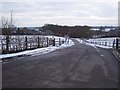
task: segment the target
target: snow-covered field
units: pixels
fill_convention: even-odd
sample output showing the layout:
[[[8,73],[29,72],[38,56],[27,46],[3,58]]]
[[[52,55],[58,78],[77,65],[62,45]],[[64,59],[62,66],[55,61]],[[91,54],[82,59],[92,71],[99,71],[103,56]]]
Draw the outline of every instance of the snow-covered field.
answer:
[[[108,48],[106,49],[110,48],[113,48],[113,45],[114,39],[116,43],[116,38],[117,38],[119,37],[115,37],[113,38],[103,38],[89,39],[77,39],[80,43],[88,45],[95,47]]]
[[[32,56],[41,55],[54,51],[58,49],[60,49],[72,46],[73,45],[74,45],[73,41],[72,40],[67,38],[67,39],[63,37],[53,36],[44,36],[50,38],[55,38],[55,40],[57,40],[61,39],[67,42],[65,42],[65,43],[58,47],[57,43],[56,46],[51,46],[43,48],[40,48],[32,50],[27,50],[22,52],[11,54],[4,54],[0,55],[0,59],[5,58],[14,57],[24,55],[31,55]]]

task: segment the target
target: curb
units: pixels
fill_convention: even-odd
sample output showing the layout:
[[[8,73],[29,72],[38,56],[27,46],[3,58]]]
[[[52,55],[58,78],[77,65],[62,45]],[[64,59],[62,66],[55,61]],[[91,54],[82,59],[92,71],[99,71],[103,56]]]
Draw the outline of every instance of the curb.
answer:
[[[2,62],[6,62],[10,61],[17,60],[21,57],[25,57],[27,55],[24,54],[22,55],[20,55],[11,57],[1,58]],[[12,60],[9,60],[10,59]]]
[[[111,49],[111,51],[118,60],[120,61],[120,53],[118,53],[118,51],[114,49]]]

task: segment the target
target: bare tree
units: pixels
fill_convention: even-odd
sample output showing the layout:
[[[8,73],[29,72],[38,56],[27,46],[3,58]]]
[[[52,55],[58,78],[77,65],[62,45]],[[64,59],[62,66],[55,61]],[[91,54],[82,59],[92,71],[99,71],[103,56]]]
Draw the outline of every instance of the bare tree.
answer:
[[[8,18],[3,16],[2,15],[1,24],[2,24],[1,27],[4,28],[8,28]]]
[[[6,15],[2,16],[1,23],[2,31],[2,35],[3,33],[6,37],[6,53],[9,53],[9,42],[10,44],[9,36],[11,35],[11,31],[14,27],[14,21],[13,10],[10,11],[10,16],[8,17],[4,16]]]
[[[13,10],[11,10],[10,13],[10,17],[2,16],[1,21],[1,26],[3,30],[4,33],[5,31],[5,34],[10,34],[11,30],[14,26],[14,21]]]
[[[13,10],[11,10],[10,13],[10,18],[8,27],[11,28],[14,26],[14,19],[13,14]]]

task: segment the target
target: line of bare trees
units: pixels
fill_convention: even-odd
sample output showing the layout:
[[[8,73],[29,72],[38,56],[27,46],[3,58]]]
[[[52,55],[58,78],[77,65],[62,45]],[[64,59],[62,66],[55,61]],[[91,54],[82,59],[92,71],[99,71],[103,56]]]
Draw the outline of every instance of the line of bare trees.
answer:
[[[47,30],[51,30],[55,35],[59,35],[62,36],[67,35],[71,37],[78,37],[83,38],[87,38],[91,37],[91,34],[89,26],[64,26],[51,24],[47,24],[43,26],[43,30],[46,31]]]

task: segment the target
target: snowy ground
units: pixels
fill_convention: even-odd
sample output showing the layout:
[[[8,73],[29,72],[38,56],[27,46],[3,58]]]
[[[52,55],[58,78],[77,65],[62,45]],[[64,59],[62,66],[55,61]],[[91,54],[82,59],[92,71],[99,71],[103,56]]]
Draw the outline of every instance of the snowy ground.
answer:
[[[106,48],[107,49],[112,48],[114,40],[117,40],[115,39],[119,37],[115,37],[113,38],[101,38],[91,39],[85,40],[87,39],[80,39],[76,38],[76,41],[77,39],[80,43],[92,46],[96,48],[97,47]],[[95,43],[90,43],[93,42]]]
[[[0,59],[6,58],[19,56],[24,55],[31,55],[32,56],[41,55],[54,51],[58,49],[60,49],[72,46],[73,45],[74,45],[73,41],[70,39],[68,40],[67,38],[67,41],[65,43],[58,47],[59,46],[51,46],[43,48],[33,49],[35,50],[29,50],[17,53],[11,54],[4,54],[0,55]],[[60,37],[54,36],[54,38],[59,39],[59,38],[64,39],[66,39],[64,37]],[[49,37],[53,37],[51,36],[46,36]]]

